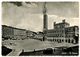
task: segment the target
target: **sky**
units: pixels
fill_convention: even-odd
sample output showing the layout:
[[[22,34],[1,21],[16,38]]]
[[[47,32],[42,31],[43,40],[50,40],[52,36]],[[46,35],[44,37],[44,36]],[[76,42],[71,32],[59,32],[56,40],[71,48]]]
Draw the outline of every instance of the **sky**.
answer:
[[[38,31],[42,31],[43,29],[43,4],[45,3],[41,2],[2,2],[2,25],[6,25],[15,27],[24,29],[31,30],[37,32]],[[47,2],[46,5],[47,9],[48,21],[48,29],[53,29],[54,28],[53,23],[54,22],[58,23],[61,22],[62,22],[63,18],[64,20],[65,18],[66,22],[70,23],[70,26],[74,26],[75,25],[79,26],[79,3],[77,2]]]

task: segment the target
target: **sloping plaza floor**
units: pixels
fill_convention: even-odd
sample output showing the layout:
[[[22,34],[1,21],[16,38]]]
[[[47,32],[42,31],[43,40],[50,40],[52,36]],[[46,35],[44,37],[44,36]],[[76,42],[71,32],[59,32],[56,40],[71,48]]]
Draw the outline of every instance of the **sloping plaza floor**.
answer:
[[[42,50],[47,48],[51,48],[64,46],[69,47],[70,46],[74,46],[74,44],[68,43],[60,43],[47,41],[41,41],[33,39],[27,39],[23,40],[5,40],[2,44],[7,47],[14,50],[14,51],[7,55],[10,55],[8,56],[14,55],[12,56],[16,55],[14,56],[19,55],[19,54],[23,49],[26,53],[26,50],[28,52],[29,51],[33,51],[34,49],[37,50]]]

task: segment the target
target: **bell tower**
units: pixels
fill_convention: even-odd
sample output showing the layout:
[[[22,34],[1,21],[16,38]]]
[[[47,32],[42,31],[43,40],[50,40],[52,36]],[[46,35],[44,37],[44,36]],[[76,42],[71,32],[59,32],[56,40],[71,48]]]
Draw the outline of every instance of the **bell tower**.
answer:
[[[48,18],[47,13],[46,2],[44,2],[43,9],[43,30],[44,34],[45,32],[48,28],[48,19],[47,21]]]
[[[43,9],[43,32],[44,36],[43,37],[43,41],[47,38],[47,34],[46,36],[47,33],[48,25],[48,18],[47,13],[46,2],[44,2]]]

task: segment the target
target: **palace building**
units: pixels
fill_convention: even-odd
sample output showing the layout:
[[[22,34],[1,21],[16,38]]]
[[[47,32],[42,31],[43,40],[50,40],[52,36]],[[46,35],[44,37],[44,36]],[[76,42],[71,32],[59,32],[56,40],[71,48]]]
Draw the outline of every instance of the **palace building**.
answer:
[[[21,40],[26,39],[32,37],[33,37],[34,32],[29,30],[17,28],[11,26],[3,25],[2,26],[2,39],[5,39],[3,40],[7,39],[8,40],[9,39],[14,40],[18,40],[23,39]]]
[[[25,39],[26,37],[26,30],[24,29],[17,28],[9,26],[3,25],[2,26],[2,36],[5,40],[6,38],[9,39],[14,39],[12,40],[17,39]]]
[[[61,23],[58,23],[54,22],[54,29],[48,29],[47,32],[46,37],[47,35],[47,39],[52,41],[59,42],[64,42],[71,43],[75,43],[77,41],[75,39],[77,38],[75,37],[79,35],[79,27],[77,26],[70,26],[70,24],[66,22],[65,21],[64,19]]]
[[[43,6],[44,6],[43,11],[43,32],[45,37],[42,38],[44,39],[48,38],[46,39],[52,41],[57,42],[61,42],[74,43],[78,43],[79,33],[79,27],[77,26],[70,26],[70,24],[66,22],[65,23],[65,19],[64,21],[63,19],[61,23],[58,23],[54,22],[53,27],[54,25],[54,29],[48,29],[48,21],[47,8],[46,1]]]

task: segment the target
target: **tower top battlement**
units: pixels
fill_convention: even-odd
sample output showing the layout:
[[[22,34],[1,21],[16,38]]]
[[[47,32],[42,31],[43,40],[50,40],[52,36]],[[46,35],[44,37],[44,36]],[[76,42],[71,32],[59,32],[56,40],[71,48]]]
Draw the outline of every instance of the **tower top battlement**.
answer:
[[[47,12],[46,2],[44,2],[43,7],[43,14],[46,14]]]

